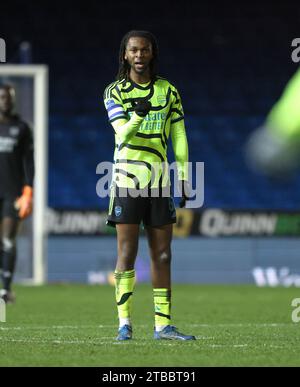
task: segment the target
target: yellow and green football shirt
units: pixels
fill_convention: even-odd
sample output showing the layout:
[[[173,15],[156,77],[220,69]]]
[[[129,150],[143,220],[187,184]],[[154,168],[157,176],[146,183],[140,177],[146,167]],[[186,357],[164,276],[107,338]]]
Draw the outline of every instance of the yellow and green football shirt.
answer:
[[[169,184],[167,165],[167,149],[168,139],[171,133],[175,158],[178,162],[178,178],[187,180],[187,168],[185,164],[188,160],[188,152],[184,124],[184,114],[179,94],[176,88],[168,81],[160,77],[146,84],[137,84],[130,80],[117,81],[109,85],[104,91],[104,103],[108,113],[109,122],[113,123],[119,120],[123,122],[129,121],[133,114],[135,103],[142,99],[147,99],[151,104],[151,109],[140,125],[137,132],[127,141],[121,142],[116,132],[115,137],[116,146],[114,157],[114,168],[113,179],[119,187],[134,188],[142,189],[149,185],[153,188],[164,187]]]

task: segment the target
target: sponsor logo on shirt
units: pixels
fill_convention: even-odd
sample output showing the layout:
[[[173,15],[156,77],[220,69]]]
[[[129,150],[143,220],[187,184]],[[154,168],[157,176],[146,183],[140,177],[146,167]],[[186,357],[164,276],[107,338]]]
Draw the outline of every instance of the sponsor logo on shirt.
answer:
[[[10,153],[13,152],[14,147],[17,143],[17,139],[6,137],[0,137],[0,152],[6,152]]]

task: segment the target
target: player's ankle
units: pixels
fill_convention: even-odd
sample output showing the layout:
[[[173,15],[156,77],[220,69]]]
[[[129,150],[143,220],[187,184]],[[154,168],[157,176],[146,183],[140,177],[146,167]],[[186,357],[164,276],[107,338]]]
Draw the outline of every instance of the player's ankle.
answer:
[[[129,318],[119,318],[119,326],[120,328],[125,325],[127,325],[132,326],[131,319]]]

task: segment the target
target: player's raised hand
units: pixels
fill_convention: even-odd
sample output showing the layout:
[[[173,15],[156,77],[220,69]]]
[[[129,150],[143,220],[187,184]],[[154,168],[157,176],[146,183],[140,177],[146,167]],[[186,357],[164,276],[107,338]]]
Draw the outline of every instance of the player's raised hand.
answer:
[[[20,211],[19,212],[19,216],[22,220],[28,216],[32,213],[32,202],[33,192],[32,187],[28,186],[24,186],[23,189],[22,195],[17,199],[15,203],[15,208]]]
[[[145,100],[139,100],[136,104],[134,108],[135,113],[141,117],[145,117],[149,112],[151,109],[151,104],[148,100],[144,99]]]

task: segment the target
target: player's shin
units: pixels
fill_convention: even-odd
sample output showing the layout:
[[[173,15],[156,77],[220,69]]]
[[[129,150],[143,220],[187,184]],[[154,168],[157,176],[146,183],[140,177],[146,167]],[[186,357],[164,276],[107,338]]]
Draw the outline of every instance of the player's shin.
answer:
[[[120,328],[125,325],[131,325],[132,296],[135,282],[135,270],[126,271],[122,272],[115,271],[114,275],[115,277],[115,292],[118,311],[119,323]]]
[[[14,272],[15,268],[16,258],[16,250],[15,239],[3,238],[3,247],[2,258],[3,260],[2,273],[3,289],[10,291],[11,289],[11,285]]]
[[[155,314],[155,329],[156,331],[160,331],[166,327],[168,325],[170,325],[171,318],[170,314],[171,308],[171,292],[169,289],[163,288],[159,288],[161,289],[153,289],[154,300]]]

